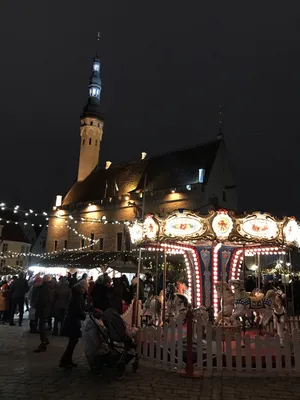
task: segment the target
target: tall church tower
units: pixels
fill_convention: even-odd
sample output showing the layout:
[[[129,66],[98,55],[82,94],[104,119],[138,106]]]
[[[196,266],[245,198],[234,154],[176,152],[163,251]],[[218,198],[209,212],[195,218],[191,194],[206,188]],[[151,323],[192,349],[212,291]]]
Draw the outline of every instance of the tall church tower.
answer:
[[[89,95],[87,103],[83,111],[81,118],[80,134],[81,138],[80,153],[78,173],[77,181],[82,181],[97,167],[99,159],[100,145],[102,139],[104,122],[100,112],[100,99],[101,89],[100,66],[100,59],[96,56],[93,62],[93,69],[89,84]]]

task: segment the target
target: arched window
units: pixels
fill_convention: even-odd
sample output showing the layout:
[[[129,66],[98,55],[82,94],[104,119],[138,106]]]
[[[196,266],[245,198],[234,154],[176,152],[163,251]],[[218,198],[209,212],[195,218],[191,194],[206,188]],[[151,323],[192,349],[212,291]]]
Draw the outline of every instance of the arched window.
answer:
[[[89,145],[93,144],[92,143],[92,138],[90,138],[89,141]]]
[[[85,139],[83,137],[82,144],[83,146],[85,143]]]
[[[95,140],[95,146],[97,146],[97,140]]]

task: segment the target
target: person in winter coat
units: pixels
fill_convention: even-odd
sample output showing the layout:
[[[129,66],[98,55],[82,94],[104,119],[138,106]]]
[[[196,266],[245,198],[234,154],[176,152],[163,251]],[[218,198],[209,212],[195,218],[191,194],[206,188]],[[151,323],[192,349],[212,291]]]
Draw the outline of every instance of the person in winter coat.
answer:
[[[71,368],[77,366],[72,360],[73,354],[78,341],[82,334],[81,326],[82,322],[86,319],[85,310],[85,304],[84,295],[88,289],[88,285],[86,280],[82,280],[72,288],[72,293],[70,301],[68,305],[63,325],[62,331],[62,335],[69,337],[69,341],[66,349],[61,358],[59,366],[63,368]]]
[[[49,283],[51,279],[49,275],[44,275],[42,283],[40,286],[36,286],[33,291],[32,298],[32,304],[35,309],[35,315],[38,320],[38,325],[40,336],[40,344],[35,351],[36,353],[45,352],[47,349],[47,345],[49,345],[49,341],[46,334],[45,325],[47,319],[50,313],[51,307],[51,297],[50,292]]]
[[[8,285],[6,281],[2,281],[1,283],[0,292],[0,324],[5,324],[3,323],[7,322],[8,306],[8,296],[9,292]]]
[[[25,296],[29,289],[27,280],[25,278],[23,273],[20,273],[18,279],[17,279],[12,283],[10,287],[10,291],[9,295],[11,303],[11,307],[10,324],[11,326],[15,325],[14,320],[14,316],[16,312],[17,306],[19,309],[19,326],[21,326],[23,321],[24,307],[25,300]]]
[[[36,315],[36,313],[34,301],[35,299],[37,302],[37,296],[35,296],[35,292],[37,287],[41,286],[43,282],[42,278],[38,275],[37,275],[31,285],[27,296],[29,303],[30,307],[29,312],[29,317],[30,321],[29,323],[30,329],[30,333],[36,333],[39,331],[37,330],[38,324],[38,319]]]
[[[53,302],[53,312],[54,320],[53,335],[58,335],[58,325],[61,324],[60,328],[62,328],[63,321],[65,316],[67,307],[71,296],[71,291],[68,280],[65,277],[61,277],[55,289],[54,297]]]
[[[111,301],[111,307],[117,311],[119,315],[121,315],[123,311],[123,294],[124,288],[123,281],[120,279],[122,278],[113,278],[113,289]]]
[[[47,319],[48,329],[50,332],[52,329],[52,317],[54,316],[53,313],[53,305],[55,292],[57,284],[57,282],[55,278],[53,278],[49,280],[49,289],[50,301],[51,305]]]
[[[113,289],[111,286],[111,278],[107,275],[102,278],[97,280],[92,290],[91,295],[94,308],[96,308],[102,311],[104,311],[109,308],[112,308],[111,302],[111,298],[113,293]]]

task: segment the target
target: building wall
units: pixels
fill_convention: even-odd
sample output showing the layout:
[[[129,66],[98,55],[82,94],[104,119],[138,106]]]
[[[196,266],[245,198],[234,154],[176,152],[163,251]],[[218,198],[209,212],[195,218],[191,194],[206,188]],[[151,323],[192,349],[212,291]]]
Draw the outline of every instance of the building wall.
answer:
[[[81,126],[80,131],[81,141],[80,150],[80,154],[78,172],[78,181],[82,181],[95,169],[98,164],[99,158],[100,144],[102,139],[103,129],[103,122],[98,120],[95,118],[86,118],[81,121],[83,125]]]
[[[137,205],[141,211],[143,200],[138,193],[135,194],[131,194],[130,199],[113,199],[110,203],[107,198],[103,202],[99,201],[97,205],[88,205],[84,208],[80,210],[60,210],[56,212],[61,216],[72,214],[73,220],[67,217],[67,222],[62,218],[51,218],[49,222],[46,251],[60,251],[64,249],[66,244],[68,249],[79,249],[82,245],[82,239],[68,227],[75,228],[77,232],[89,238],[94,234],[94,240],[104,238],[103,249],[100,248],[100,243],[95,244],[93,250],[113,251],[117,251],[117,233],[122,233],[122,250],[126,249],[125,231],[124,224],[112,223],[86,222],[82,223],[82,218],[95,218],[100,221],[104,215],[107,221],[132,221],[136,216],[135,209],[132,205],[128,205],[128,201]],[[171,189],[146,193],[145,202],[145,214],[152,213],[165,217],[171,212],[180,209],[187,209],[197,211],[205,215],[212,206],[212,197],[215,196],[219,199],[219,207],[236,210],[237,206],[237,197],[235,184],[228,160],[228,156],[224,144],[221,143],[207,183],[200,183],[189,185],[189,191],[186,186],[179,188],[173,193]],[[89,243],[86,239],[84,245]]]
[[[5,256],[11,254],[8,252],[24,253],[28,254],[30,252],[30,248],[31,244],[29,243],[16,242],[12,241],[8,241],[4,240],[1,244],[0,247],[1,251],[1,255]],[[0,270],[5,267],[8,266],[15,268],[22,267],[24,268],[28,266],[28,261],[29,257],[27,256],[17,256],[19,257],[11,258],[6,258],[0,259]]]
[[[75,229],[79,233],[89,238],[94,234],[94,241],[103,238],[103,249],[100,248],[100,242],[94,245],[94,250],[113,251],[117,251],[117,233],[122,233],[122,251],[125,250],[126,244],[125,231],[127,231],[126,226],[117,222],[122,221],[133,221],[136,217],[135,209],[132,205],[128,207],[128,201],[117,201],[114,205],[102,207],[99,205],[88,206],[81,210],[72,212],[73,220],[67,218],[67,221],[62,218],[66,215],[69,215],[70,211],[62,210],[58,211],[59,217],[50,219],[49,223],[46,252],[59,251],[65,249],[65,241],[67,241],[67,249],[77,249],[82,247],[82,238],[75,233],[68,226]],[[158,193],[154,194],[147,192],[145,202],[145,214],[150,213],[165,216],[171,212],[183,208],[192,210],[208,203],[200,184],[196,187],[190,191],[183,189],[175,193]],[[107,221],[115,221],[115,224],[109,223],[105,224],[102,222],[81,222],[82,218],[88,219],[95,218],[100,221],[104,215]],[[142,200],[138,195],[134,198],[129,199],[142,209]],[[90,243],[86,239],[84,245]],[[98,211],[89,211],[94,208]]]
[[[215,161],[210,174],[210,178],[208,182],[206,190],[207,196],[209,198],[216,196],[218,200],[220,208],[223,208],[237,211],[238,203],[237,189],[232,169],[229,160],[228,154],[223,141],[221,141],[219,149]]]
[[[33,245],[32,244],[31,252],[35,254],[40,254],[45,252],[46,250],[47,231],[47,229],[46,224],[36,239]]]

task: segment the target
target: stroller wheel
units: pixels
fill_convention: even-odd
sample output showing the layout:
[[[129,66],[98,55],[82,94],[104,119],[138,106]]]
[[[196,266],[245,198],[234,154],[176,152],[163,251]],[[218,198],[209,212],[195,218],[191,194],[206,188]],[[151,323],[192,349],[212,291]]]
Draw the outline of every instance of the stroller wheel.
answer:
[[[116,378],[117,380],[121,380],[123,379],[125,375],[125,371],[126,367],[124,363],[120,363],[116,365]]]

